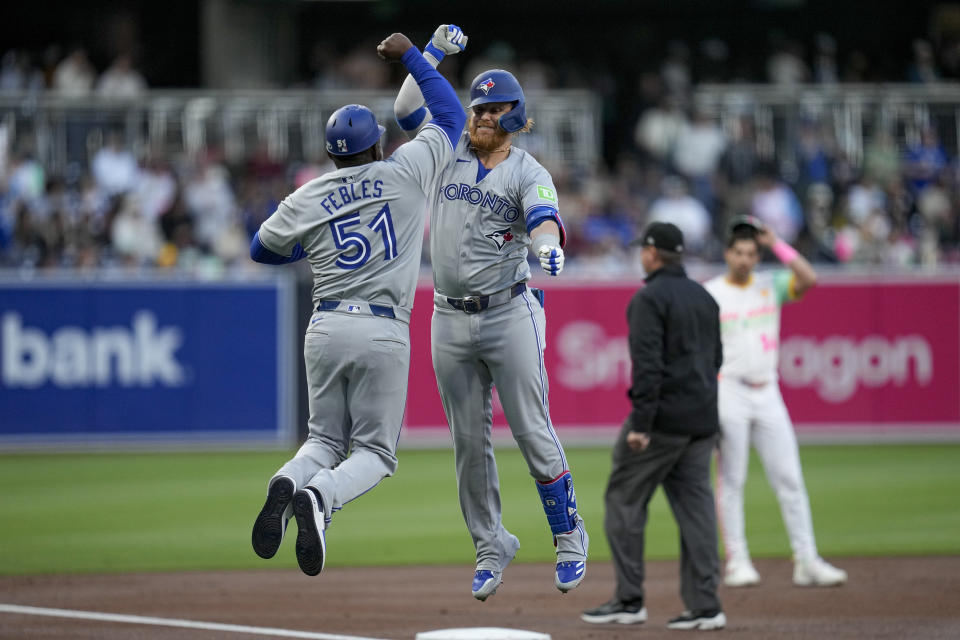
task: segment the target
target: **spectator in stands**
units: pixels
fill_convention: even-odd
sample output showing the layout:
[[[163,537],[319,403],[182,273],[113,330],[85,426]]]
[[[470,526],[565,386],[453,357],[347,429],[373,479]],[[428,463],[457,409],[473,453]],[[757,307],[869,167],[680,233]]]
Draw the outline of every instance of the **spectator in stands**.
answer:
[[[120,210],[112,222],[110,233],[111,246],[120,258],[125,266],[152,266],[156,263],[162,244],[162,240],[158,224],[144,215],[140,202],[134,194],[120,196]]]
[[[140,202],[144,214],[147,219],[159,222],[162,217],[171,210],[175,201],[178,189],[177,181],[166,161],[160,154],[156,153],[147,157],[139,171],[134,186],[134,193]]]
[[[775,85],[788,86],[793,86],[810,81],[810,71],[806,64],[802,45],[797,41],[779,34],[775,34],[771,37],[773,50],[767,61],[767,80]]]
[[[866,144],[864,152],[863,169],[864,173],[882,186],[901,179],[901,158],[894,139],[889,130],[884,127],[878,127],[870,141]]]
[[[133,189],[138,178],[139,170],[138,163],[132,152],[124,146],[123,132],[117,130],[109,130],[106,136],[106,144],[94,154],[91,164],[91,170],[97,186],[109,197],[122,195]]]
[[[832,162],[832,145],[828,138],[828,134],[820,122],[812,117],[806,117],[801,121],[796,142],[799,191],[804,192],[809,185],[819,183],[829,184],[831,180]]]
[[[758,152],[758,144],[753,119],[742,113],[735,121],[732,132],[719,168],[724,179],[733,186],[743,186],[752,180],[761,161]]]
[[[800,203],[792,189],[782,180],[776,167],[772,162],[766,162],[760,165],[754,184],[751,201],[751,213],[772,229],[775,234],[789,244],[795,244],[800,233],[804,226],[804,215]]]
[[[946,152],[940,142],[937,130],[933,126],[927,125],[921,132],[919,142],[908,146],[905,153],[903,172],[911,191],[915,197],[928,185],[935,181],[947,166],[949,160]]]
[[[836,57],[837,51],[837,46],[836,41],[832,35],[824,32],[816,33],[815,40],[815,51],[813,65],[813,81],[820,84],[836,84],[839,80],[839,71]]]
[[[141,96],[147,90],[147,83],[143,77],[133,66],[132,56],[127,53],[121,53],[114,60],[110,66],[99,77],[96,84],[96,94],[101,97],[120,99],[129,99]]]
[[[652,203],[647,216],[647,223],[659,222],[671,223],[680,229],[684,237],[685,254],[701,256],[709,246],[712,232],[712,220],[710,214],[701,202],[689,194],[687,186],[683,178],[675,175],[669,175],[662,180],[662,195]]]
[[[907,70],[907,81],[914,83],[934,83],[940,80],[939,72],[938,72],[932,45],[928,41],[921,39],[915,39],[912,44],[912,48],[913,58]]]
[[[920,264],[927,267],[934,267],[940,262],[941,252],[941,240],[949,237],[954,220],[953,208],[946,184],[946,174],[938,177],[924,188],[917,199],[917,210],[919,215],[917,235],[918,239],[918,256]]]
[[[231,186],[227,169],[217,161],[211,153],[200,160],[194,173],[190,178],[184,190],[185,203],[191,216],[195,238],[201,247],[212,254],[227,235],[232,234],[239,221],[236,200]]]
[[[676,96],[686,96],[690,94],[692,83],[692,73],[690,67],[690,49],[682,40],[675,39],[668,42],[666,55],[660,67],[660,75],[663,80],[667,93]]]
[[[634,131],[634,140],[639,150],[650,158],[666,166],[674,149],[681,130],[687,123],[687,118],[682,107],[682,97],[669,94],[663,94],[656,106],[647,109],[641,114]]]
[[[701,104],[694,108],[691,120],[682,125],[677,135],[672,157],[674,168],[689,181],[691,193],[709,210],[713,210],[715,203],[714,178],[727,144],[726,136],[713,118]],[[685,228],[680,226],[689,244],[690,239]]]
[[[95,80],[95,74],[93,68],[88,59],[85,49],[78,46],[73,48],[67,56],[57,65],[53,78],[53,91],[64,97],[83,97],[90,94]]]
[[[0,60],[0,92],[36,91],[44,89],[42,73],[31,66],[29,56],[24,52],[16,50],[8,50]]]

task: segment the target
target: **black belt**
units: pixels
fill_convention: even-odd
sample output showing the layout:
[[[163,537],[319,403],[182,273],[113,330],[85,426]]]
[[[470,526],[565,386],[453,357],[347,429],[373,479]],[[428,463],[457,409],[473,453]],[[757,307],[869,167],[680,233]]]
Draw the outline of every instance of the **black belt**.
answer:
[[[383,317],[394,319],[396,318],[393,308],[390,306],[379,305],[367,303],[370,311],[373,315]],[[321,300],[315,311],[329,311],[336,310],[341,303],[341,301],[335,300]]]
[[[462,311],[468,314],[472,314],[480,312],[490,307],[493,299],[493,307],[502,304],[524,292],[527,288],[525,282],[521,282],[514,285],[508,290],[489,295],[477,296],[470,296],[463,298],[446,298],[447,303],[455,309]],[[500,295],[509,293],[509,295]]]

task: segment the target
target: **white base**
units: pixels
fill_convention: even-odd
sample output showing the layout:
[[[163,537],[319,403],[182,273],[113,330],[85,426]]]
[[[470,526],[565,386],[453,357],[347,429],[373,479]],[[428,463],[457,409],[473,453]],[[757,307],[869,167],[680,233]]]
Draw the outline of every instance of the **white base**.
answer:
[[[486,627],[480,628],[473,628],[445,629],[417,633],[414,640],[551,640],[550,634],[514,629]]]

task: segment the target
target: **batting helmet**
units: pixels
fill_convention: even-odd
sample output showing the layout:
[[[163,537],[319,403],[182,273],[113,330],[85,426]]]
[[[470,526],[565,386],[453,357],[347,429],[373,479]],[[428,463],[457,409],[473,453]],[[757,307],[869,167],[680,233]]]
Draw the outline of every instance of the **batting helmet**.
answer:
[[[525,111],[525,98],[520,84],[510,72],[499,69],[492,69],[479,74],[471,83],[469,108],[482,104],[500,102],[509,102],[513,104],[513,109],[499,118],[498,123],[501,128],[510,133],[518,131],[526,125],[527,117]]]
[[[387,129],[379,125],[373,112],[365,106],[356,104],[351,104],[342,107],[333,113],[328,120],[326,127],[326,148],[329,153],[338,156],[349,156],[363,151],[375,145]]]

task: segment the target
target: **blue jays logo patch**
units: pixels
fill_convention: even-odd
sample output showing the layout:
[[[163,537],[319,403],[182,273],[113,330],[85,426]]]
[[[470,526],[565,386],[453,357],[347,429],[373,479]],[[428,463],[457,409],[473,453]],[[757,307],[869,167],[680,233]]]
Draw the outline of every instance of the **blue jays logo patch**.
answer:
[[[514,236],[509,228],[505,228],[486,235],[485,236],[494,242],[497,246],[498,250],[502,250],[506,243],[514,239]]]
[[[483,91],[485,95],[489,95],[490,90],[495,86],[495,82],[491,78],[487,78],[477,85],[478,89]]]

